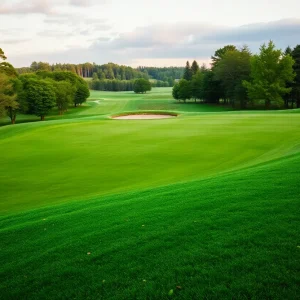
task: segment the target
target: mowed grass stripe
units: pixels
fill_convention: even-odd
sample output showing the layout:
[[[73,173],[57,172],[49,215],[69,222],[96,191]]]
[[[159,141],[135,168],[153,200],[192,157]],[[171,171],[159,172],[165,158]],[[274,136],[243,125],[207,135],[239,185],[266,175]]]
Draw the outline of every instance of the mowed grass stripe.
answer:
[[[96,199],[85,202],[75,202],[31,211],[0,218],[2,244],[0,258],[3,263],[1,271],[1,294],[4,299],[28,298],[33,299],[167,299],[169,290],[174,289],[173,298],[184,299],[296,299],[299,293],[300,252],[299,248],[300,208],[299,182],[300,155],[296,154],[270,163],[203,180]]]

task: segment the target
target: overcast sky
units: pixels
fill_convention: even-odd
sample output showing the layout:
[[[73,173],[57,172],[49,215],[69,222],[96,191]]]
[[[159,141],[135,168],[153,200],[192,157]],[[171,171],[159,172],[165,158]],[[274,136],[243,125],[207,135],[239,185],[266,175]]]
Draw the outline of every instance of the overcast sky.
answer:
[[[192,0],[179,1],[171,0],[150,0],[146,1],[138,0],[0,0],[0,46],[8,57],[8,61],[18,67],[23,66],[29,66],[32,61],[64,62],[73,63],[94,62],[98,64],[110,62],[135,66],[140,65],[154,65],[159,66],[184,65],[187,59],[191,60],[196,59],[200,62],[207,62],[215,50],[227,44],[234,44],[238,46],[247,44],[254,53],[262,43],[272,39],[278,47],[283,49],[289,45],[293,47],[300,43],[300,0],[216,0],[212,1]]]

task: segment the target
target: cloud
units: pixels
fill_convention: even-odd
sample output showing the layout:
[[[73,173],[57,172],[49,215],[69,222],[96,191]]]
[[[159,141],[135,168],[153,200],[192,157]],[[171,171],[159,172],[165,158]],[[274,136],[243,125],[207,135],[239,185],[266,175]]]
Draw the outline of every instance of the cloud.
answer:
[[[54,30],[45,30],[40,32],[36,35],[43,37],[56,37],[54,38],[63,37],[68,37],[74,34],[69,32],[64,31]]]
[[[296,42],[300,40],[300,19],[289,19],[266,23],[253,24],[237,27],[231,27],[213,26],[199,23],[163,24],[137,28],[132,32],[120,34],[119,37],[108,43],[100,41],[91,46],[91,50],[98,51],[113,51],[117,54],[135,58],[155,58],[210,57],[219,48],[229,44],[233,44],[237,46],[248,44],[251,49],[256,52],[261,44],[270,40],[274,41],[277,47],[283,49],[289,45],[294,46]]]
[[[18,28],[13,28],[5,29],[1,28],[0,31],[0,35],[6,35],[11,36],[17,34],[21,33],[20,32],[20,29]]]
[[[107,2],[104,0],[97,0],[99,1],[95,0],[71,0],[70,3],[71,5],[76,6],[83,7],[87,7],[101,4],[105,4]]]
[[[27,0],[29,1],[23,0],[25,1],[21,1],[8,4],[8,2],[6,1],[1,1],[0,8],[0,15],[3,14],[26,14],[30,13],[45,14],[51,14],[55,12],[53,6],[54,5],[49,3],[51,2],[47,0]]]
[[[108,19],[102,18],[89,18],[91,17],[87,18],[84,22],[87,24],[94,24],[92,25],[99,24],[103,24],[107,23]]]
[[[58,15],[52,16],[47,16],[44,20],[45,23],[49,24],[53,24],[64,25],[62,24],[69,25],[73,25],[78,23],[78,19],[80,19],[80,15],[68,14],[63,13]]]
[[[57,15],[61,14],[60,9],[70,9],[71,7],[78,8],[86,8],[91,7],[95,5],[102,5],[106,3],[106,0],[0,0],[0,15],[19,15],[34,14]]]
[[[133,31],[132,32],[120,34],[119,38],[114,41],[114,47],[119,48],[138,48],[161,47],[175,45],[187,44],[191,43],[192,37],[198,35],[204,35],[208,33],[213,33],[220,29],[220,28],[216,26],[198,23],[178,23],[176,24],[158,24],[145,27],[140,27]]]
[[[271,39],[279,41],[281,39],[288,40],[292,40],[293,37],[299,40],[300,34],[300,20],[294,19],[287,19],[274,22],[252,24],[246,25],[228,30],[221,30],[219,33],[212,35],[201,36],[199,41],[216,42],[237,43],[241,43],[264,42]]]
[[[93,26],[93,30],[96,31],[108,31],[112,29],[113,28],[112,25],[108,24],[95,24],[97,25]]]
[[[300,19],[290,19],[273,22],[253,24],[237,27],[227,27],[196,23],[159,24],[137,28],[133,31],[112,36],[106,38],[102,36],[94,42],[90,40],[92,44],[83,48],[73,48],[66,51],[46,56],[46,60],[53,62],[70,62],[79,63],[85,61],[89,61],[99,63],[104,63],[111,61],[118,63],[129,64],[133,63],[136,65],[138,61],[149,61],[153,60],[160,61],[179,61],[187,58],[191,59],[208,60],[218,48],[222,47],[228,44],[233,44],[237,46],[241,46],[247,44],[254,53],[258,51],[260,45],[272,39],[277,48],[285,49],[289,45],[293,48],[300,39]],[[87,30],[83,27],[82,31]]]
[[[31,39],[2,39],[1,42],[2,44],[7,45],[12,45],[21,43],[29,41]]]
[[[87,16],[76,14],[62,14],[58,15],[52,16],[47,16],[44,20],[45,24],[56,25],[67,25],[74,26],[79,29],[81,33],[83,30],[98,31],[108,31],[112,29],[113,28],[111,24],[109,24],[107,19],[91,19]]]
[[[112,39],[108,37],[99,37],[101,38],[96,39],[97,41],[106,42],[110,41]]]

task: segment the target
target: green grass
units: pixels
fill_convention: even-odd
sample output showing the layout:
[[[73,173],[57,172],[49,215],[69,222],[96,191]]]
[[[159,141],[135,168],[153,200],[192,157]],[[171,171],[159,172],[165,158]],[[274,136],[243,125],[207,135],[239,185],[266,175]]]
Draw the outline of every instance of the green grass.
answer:
[[[282,111],[270,112],[240,112],[222,111],[222,107],[193,104],[177,104],[170,98],[170,89],[161,88],[145,95],[125,93],[92,92],[90,100],[85,107],[68,111],[67,115],[44,122],[36,122],[0,127],[1,162],[0,167],[0,237],[1,243],[0,298],[7,299],[253,299],[297,299],[300,291],[300,186],[300,114]],[[114,120],[107,118],[113,113],[159,110],[179,113],[177,118],[158,120]],[[173,296],[167,295],[173,289]]]
[[[171,94],[171,88],[153,88],[152,93],[142,94],[136,94],[133,92],[114,92],[92,91],[89,100],[81,106],[76,108],[72,107],[63,115],[59,115],[59,111],[57,109],[53,109],[47,117],[46,115],[46,120],[55,120],[76,119],[84,117],[97,116],[108,116],[126,111],[153,110],[165,110],[177,112],[217,112],[230,110],[230,108],[216,105],[205,105],[197,103],[195,105],[194,101],[190,101],[186,104],[173,100]],[[17,123],[40,121],[39,117],[32,115],[25,115],[19,114],[17,117]],[[9,125],[11,120],[7,117],[3,118],[0,118],[0,125]]]

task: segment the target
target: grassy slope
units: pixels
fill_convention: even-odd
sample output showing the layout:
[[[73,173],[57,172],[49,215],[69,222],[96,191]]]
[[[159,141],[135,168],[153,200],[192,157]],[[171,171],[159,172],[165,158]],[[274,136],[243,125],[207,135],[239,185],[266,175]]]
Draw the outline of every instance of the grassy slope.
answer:
[[[173,297],[183,299],[207,298],[212,299],[296,299],[299,292],[300,250],[299,245],[300,153],[300,115],[283,112],[221,112],[219,107],[190,104],[175,104],[170,99],[170,90],[162,89],[147,95],[132,95],[128,93],[92,93],[91,100],[99,100],[68,114],[66,119],[40,123],[30,123],[0,128],[1,162],[0,166],[1,198],[0,238],[1,244],[0,298],[7,299],[98,299],[102,298],[123,299],[167,299],[169,290],[174,289]],[[168,110],[180,112],[180,118],[169,120],[133,121],[119,121],[106,119],[110,113],[140,110]]]
[[[174,298],[189,299],[296,299],[299,294],[300,251],[299,247],[300,209],[299,200],[300,154],[271,163],[205,180],[175,185],[139,192],[95,199],[88,202],[80,202],[27,212],[1,218],[1,255],[2,267],[1,294],[4,299],[28,298],[33,299],[102,299],[166,299],[169,291],[174,288]],[[178,291],[175,286],[182,286]]]

